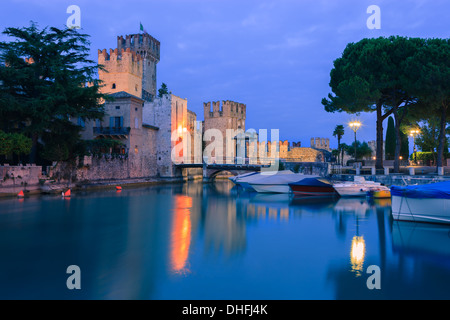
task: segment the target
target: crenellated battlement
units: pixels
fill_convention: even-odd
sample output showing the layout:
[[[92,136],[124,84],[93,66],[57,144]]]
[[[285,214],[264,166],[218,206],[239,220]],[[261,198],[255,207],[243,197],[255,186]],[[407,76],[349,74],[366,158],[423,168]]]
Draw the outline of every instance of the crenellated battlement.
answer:
[[[228,100],[224,101],[218,101],[208,102],[204,103],[204,113],[205,117],[215,118],[224,117],[236,118],[241,120],[245,120],[246,116],[246,105],[242,103],[235,102],[233,101]],[[211,108],[212,105],[212,110]]]
[[[324,149],[329,151],[331,150],[330,147],[329,138],[321,138],[317,137],[319,138],[311,138],[311,148],[322,149]]]
[[[143,57],[154,61],[159,62],[160,58],[160,43],[158,40],[146,33],[144,34],[132,34],[124,36],[117,36],[117,47],[119,50],[124,49],[130,49],[138,53]]]
[[[130,48],[120,50],[116,48],[117,49],[109,49],[109,54],[106,49],[98,50],[98,63],[104,66],[109,73],[130,73],[140,77],[142,77],[143,71],[143,57],[135,52],[129,49]],[[103,71],[99,71],[100,74]]]

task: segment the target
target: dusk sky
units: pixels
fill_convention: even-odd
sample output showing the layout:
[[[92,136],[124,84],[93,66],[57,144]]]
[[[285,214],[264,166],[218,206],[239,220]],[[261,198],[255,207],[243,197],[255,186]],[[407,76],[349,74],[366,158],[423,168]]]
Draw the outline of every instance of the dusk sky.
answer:
[[[188,108],[197,113],[197,120],[203,120],[203,102],[222,100],[230,100],[247,104],[246,128],[258,129],[279,129],[281,140],[302,141],[302,146],[309,147],[311,137],[330,138],[331,146],[336,147],[338,142],[331,134],[338,123],[346,126],[343,142],[352,143],[354,133],[345,124],[355,116],[344,114],[330,114],[325,112],[320,100],[329,93],[329,75],[334,60],[340,56],[348,42],[356,42],[364,38],[395,35],[414,37],[448,38],[450,29],[450,0],[379,1],[353,0],[266,0],[151,0],[105,1],[69,0],[8,0],[3,2],[0,14],[0,28],[29,26],[31,20],[37,22],[40,27],[51,26],[64,27],[70,14],[66,13],[68,5],[77,5],[81,8],[81,31],[90,35],[92,58],[97,62],[97,50],[115,48],[118,35],[138,33],[141,22],[147,32],[161,42],[161,60],[157,68],[158,89],[163,81],[175,95],[188,99]],[[360,114],[364,126],[358,132],[358,139],[366,141],[375,140],[375,114]],[[369,29],[365,22],[372,15],[366,12],[369,5],[378,5],[381,11],[381,29]],[[0,40],[7,39],[1,34]]]

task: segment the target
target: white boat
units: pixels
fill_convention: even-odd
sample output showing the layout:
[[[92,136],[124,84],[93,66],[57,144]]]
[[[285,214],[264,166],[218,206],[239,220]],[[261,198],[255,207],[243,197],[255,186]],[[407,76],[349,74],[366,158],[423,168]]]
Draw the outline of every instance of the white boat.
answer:
[[[237,184],[238,179],[239,180],[243,180],[243,179],[251,176],[254,175],[258,174],[258,172],[249,172],[251,173],[247,173],[235,176],[229,177],[228,179],[234,183]]]
[[[368,189],[363,185],[351,182],[343,182],[341,183],[337,183],[333,184],[333,186],[338,194],[342,197],[365,197],[368,191]]]
[[[450,181],[435,183],[422,185],[400,186],[392,186],[391,189],[392,213],[394,220],[412,221],[419,222],[429,222],[450,224]]]
[[[317,175],[306,175],[298,173],[292,173],[290,174],[283,174],[261,175],[261,178],[254,180],[248,183],[255,191],[263,193],[290,193],[291,191],[289,184],[290,183],[298,182],[306,178],[317,178]]]
[[[363,177],[355,176],[353,182],[344,182],[334,183],[333,186],[338,193],[342,197],[364,197],[368,195],[368,193],[375,191],[389,191],[389,188],[385,187],[378,182],[370,181],[366,181]]]
[[[271,176],[275,175],[275,174],[271,173],[270,174],[265,172],[251,172],[253,173],[248,173],[240,175],[230,178],[231,181],[245,189],[252,190],[254,190],[250,184],[252,182],[262,178]],[[288,170],[276,171],[276,175],[287,175],[294,174],[292,171]]]

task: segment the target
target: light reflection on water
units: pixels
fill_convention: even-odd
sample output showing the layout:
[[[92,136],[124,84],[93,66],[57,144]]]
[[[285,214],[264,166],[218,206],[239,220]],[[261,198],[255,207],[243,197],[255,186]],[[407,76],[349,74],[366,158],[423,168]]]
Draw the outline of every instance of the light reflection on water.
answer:
[[[285,194],[256,194],[237,190],[229,181],[205,185],[198,183],[131,189],[77,193],[69,200],[53,196],[4,200],[0,201],[0,298],[9,299],[292,299],[448,299],[450,279],[450,226],[393,222],[390,213],[390,199],[373,202],[362,199],[317,200],[295,199]],[[74,292],[66,288],[66,267],[73,264],[80,266],[82,289]],[[368,290],[366,268],[375,264],[381,269],[381,290]]]

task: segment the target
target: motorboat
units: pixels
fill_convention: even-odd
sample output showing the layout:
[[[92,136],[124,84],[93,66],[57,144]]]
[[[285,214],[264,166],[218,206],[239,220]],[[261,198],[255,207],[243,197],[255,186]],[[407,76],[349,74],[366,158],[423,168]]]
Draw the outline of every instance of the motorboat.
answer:
[[[337,193],[342,197],[364,197],[366,196],[369,189],[364,186],[364,185],[356,183],[350,182],[342,182],[338,183],[332,184]]]
[[[380,187],[375,187],[370,189],[367,193],[368,196],[373,198],[376,199],[391,198],[391,193],[389,188],[385,186],[378,186]]]
[[[260,178],[248,182],[249,184],[255,191],[263,193],[290,193],[291,191],[289,184],[300,181],[306,178],[319,177],[315,175],[306,175],[299,173],[291,173],[289,174],[279,174],[279,173],[268,175],[261,174]]]
[[[363,177],[359,176],[355,176],[353,181],[347,182],[349,181],[334,183],[333,185],[334,187],[341,197],[366,197],[367,195],[371,195],[377,197],[385,197],[390,196],[390,191],[388,187],[382,185],[381,183],[372,181],[366,181]]]
[[[259,172],[249,172],[251,173],[240,174],[242,175],[233,176],[228,178],[229,180],[236,184],[239,184],[238,181],[242,181],[246,178],[259,174]]]
[[[450,224],[450,181],[446,181],[444,182],[433,183],[420,185],[398,186],[391,186],[392,212],[394,220],[443,223]]]
[[[311,196],[316,197],[335,197],[339,195],[333,185],[329,180],[323,178],[317,177],[309,177],[289,184],[289,186],[293,192],[294,196],[311,197]]]
[[[282,171],[270,172],[256,172],[248,173],[240,175],[233,177],[230,178],[231,181],[237,185],[247,190],[251,190],[255,191],[253,187],[250,184],[251,182],[264,178],[276,175],[276,176],[287,175],[291,175],[296,174],[290,170],[280,170]]]

